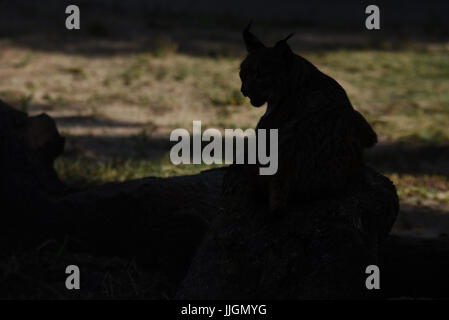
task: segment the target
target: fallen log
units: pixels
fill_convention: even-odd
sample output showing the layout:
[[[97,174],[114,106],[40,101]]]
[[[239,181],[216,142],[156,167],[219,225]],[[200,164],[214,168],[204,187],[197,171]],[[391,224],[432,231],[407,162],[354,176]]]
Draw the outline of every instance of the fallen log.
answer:
[[[209,223],[219,210],[222,170],[213,170],[197,175],[162,179],[150,177],[122,183],[112,183],[83,190],[74,190],[59,180],[53,168],[53,161],[63,150],[64,138],[59,135],[54,120],[46,115],[30,117],[0,101],[0,201],[3,207],[0,228],[0,251],[3,256],[19,251],[37,247],[49,239],[67,243],[68,250],[87,251],[94,254],[135,258],[141,263],[166,272],[170,278],[180,279],[186,271],[191,258]]]

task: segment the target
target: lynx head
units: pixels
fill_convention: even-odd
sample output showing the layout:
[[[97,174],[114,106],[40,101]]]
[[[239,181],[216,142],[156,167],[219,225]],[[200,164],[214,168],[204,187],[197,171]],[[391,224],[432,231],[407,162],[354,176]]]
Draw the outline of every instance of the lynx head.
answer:
[[[277,42],[274,47],[267,47],[256,37],[250,31],[251,21],[243,32],[243,38],[247,49],[248,55],[241,64],[240,69],[240,76],[242,83],[241,91],[243,95],[249,97],[252,105],[256,107],[260,107],[266,102],[275,97],[282,89],[288,80],[289,67],[293,53],[286,41],[292,36],[292,34]]]

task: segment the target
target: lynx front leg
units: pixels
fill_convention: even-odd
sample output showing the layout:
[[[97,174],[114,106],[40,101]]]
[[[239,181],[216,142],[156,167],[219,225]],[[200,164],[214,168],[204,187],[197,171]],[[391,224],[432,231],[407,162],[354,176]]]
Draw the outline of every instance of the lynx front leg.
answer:
[[[289,193],[290,185],[290,180],[288,176],[281,171],[278,172],[273,178],[270,183],[269,188],[269,206],[270,216],[278,218],[282,217],[285,213],[287,206],[287,202]]]

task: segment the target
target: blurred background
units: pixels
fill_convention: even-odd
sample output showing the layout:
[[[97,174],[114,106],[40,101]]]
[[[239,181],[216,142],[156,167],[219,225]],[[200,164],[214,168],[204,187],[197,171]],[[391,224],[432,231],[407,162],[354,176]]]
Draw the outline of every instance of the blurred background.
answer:
[[[121,181],[146,176],[170,176],[195,173],[209,167],[204,165],[171,165],[169,158],[169,132],[178,127],[191,129],[193,120],[202,120],[203,128],[254,128],[264,110],[252,108],[240,92],[239,65],[245,54],[240,32],[251,17],[254,32],[269,46],[292,31],[296,34],[289,42],[294,51],[308,59],[323,71],[337,80],[346,90],[355,108],[362,112],[378,133],[380,142],[367,156],[368,163],[389,177],[396,184],[401,201],[401,212],[394,229],[395,234],[432,238],[447,237],[449,230],[449,46],[449,3],[445,1],[375,1],[380,8],[381,30],[365,30],[365,8],[372,2],[364,1],[243,1],[231,0],[213,3],[205,0],[147,1],[140,0],[120,1],[93,0],[89,1],[0,1],[0,99],[32,115],[46,112],[56,120],[59,130],[67,139],[65,153],[55,162],[56,170],[63,180],[75,186],[85,187],[110,181]],[[70,4],[79,5],[81,13],[81,30],[66,30],[65,25],[65,7]]]

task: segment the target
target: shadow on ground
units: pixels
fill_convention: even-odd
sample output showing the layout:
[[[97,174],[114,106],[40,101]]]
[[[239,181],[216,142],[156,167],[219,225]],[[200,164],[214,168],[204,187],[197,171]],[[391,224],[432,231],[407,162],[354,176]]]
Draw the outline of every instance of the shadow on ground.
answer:
[[[382,172],[388,173],[411,174],[433,174],[449,176],[449,145],[414,145],[402,143],[391,143],[389,144],[381,144],[372,149],[367,152],[367,160],[370,165]]]

